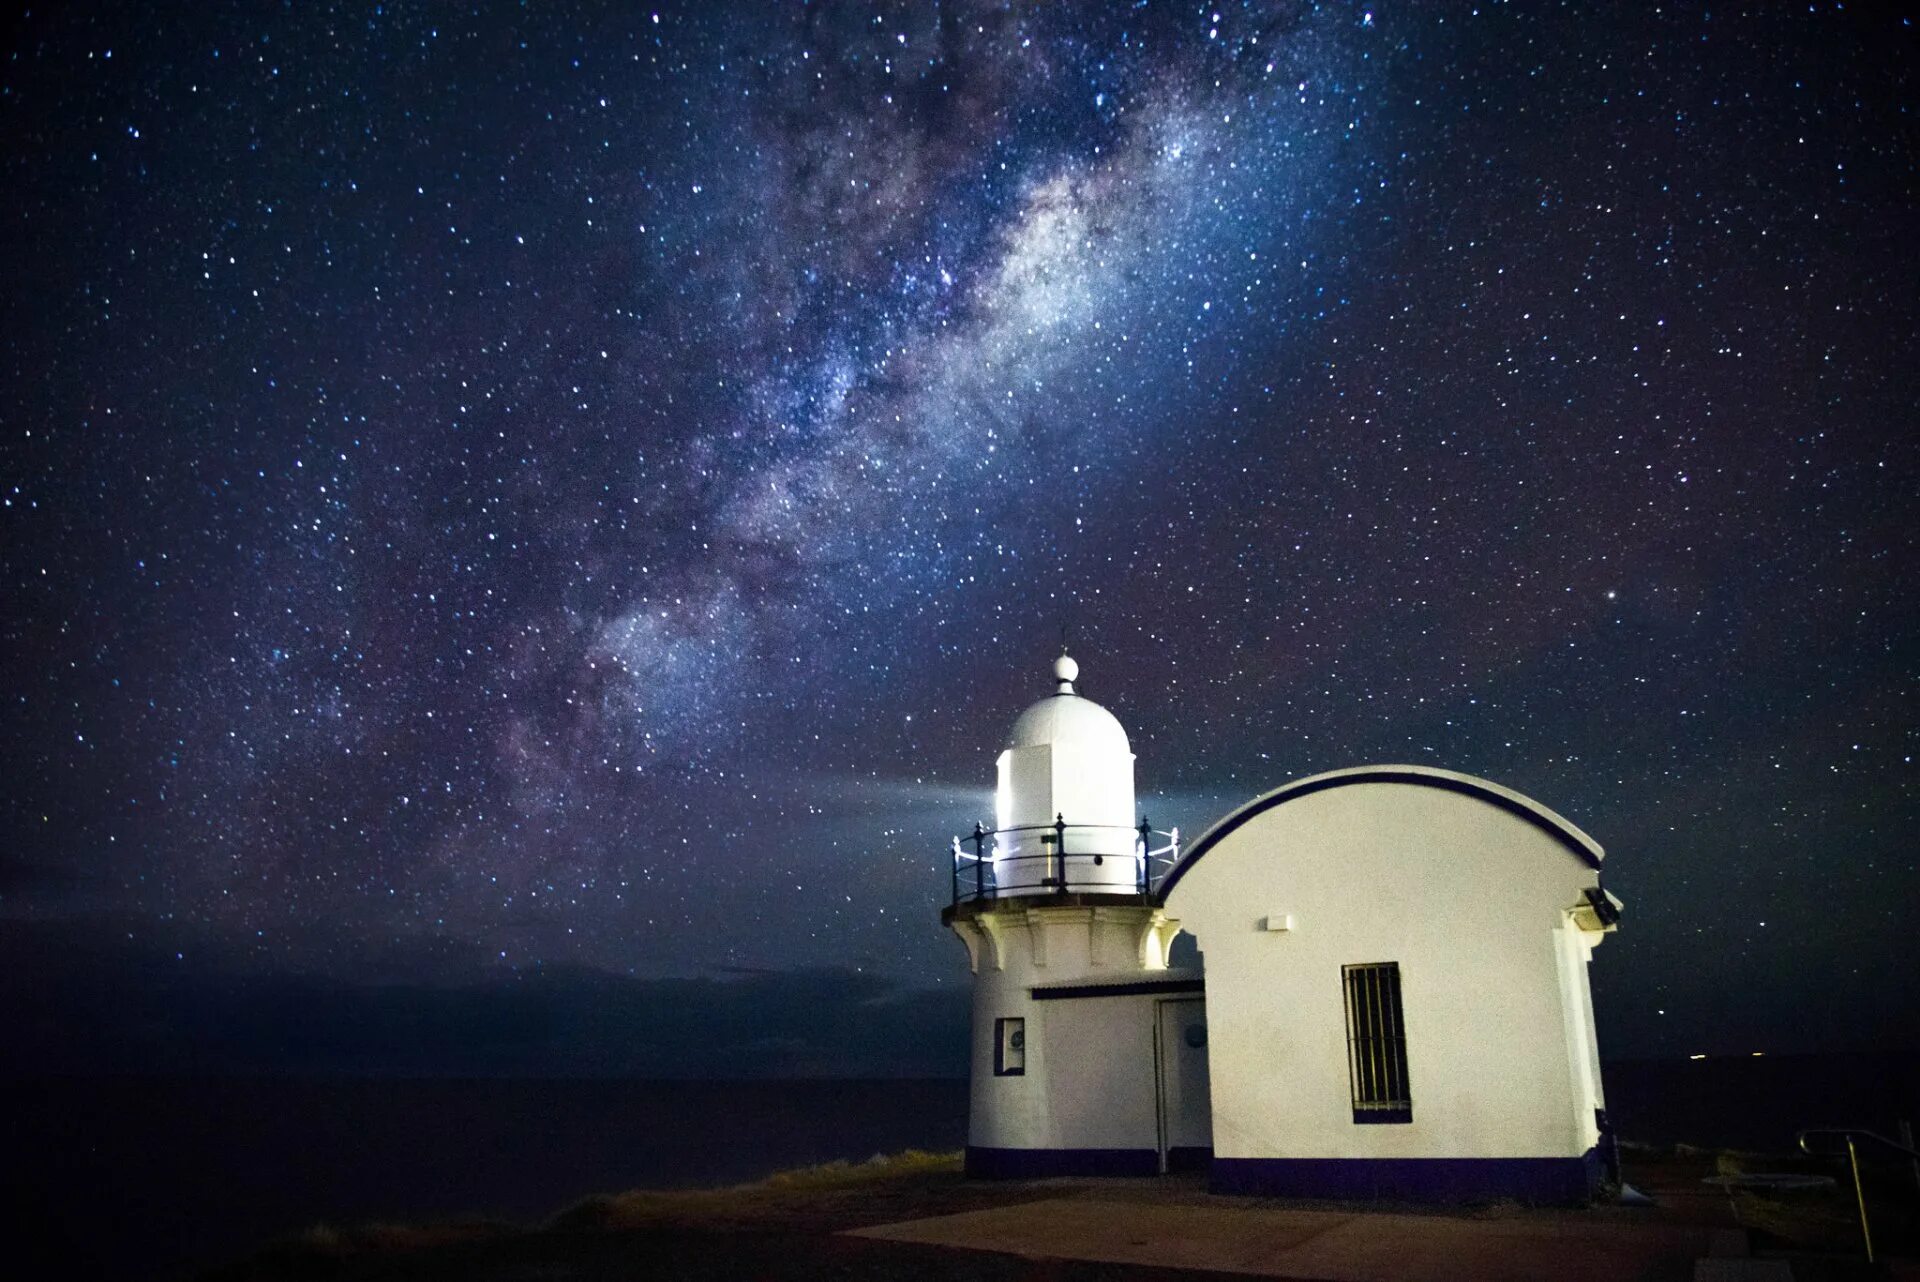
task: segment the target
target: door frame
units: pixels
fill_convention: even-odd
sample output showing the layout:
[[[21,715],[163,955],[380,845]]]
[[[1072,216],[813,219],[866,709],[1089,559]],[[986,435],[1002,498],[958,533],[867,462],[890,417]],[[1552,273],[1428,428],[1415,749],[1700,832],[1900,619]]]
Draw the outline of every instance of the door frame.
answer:
[[[1168,1056],[1171,1049],[1164,1045],[1165,1007],[1177,1004],[1200,1004],[1204,1016],[1205,1006],[1204,995],[1156,998],[1153,1004],[1152,1035],[1155,1088],[1156,1142],[1158,1173],[1164,1176],[1169,1171],[1169,1119],[1166,1093]]]

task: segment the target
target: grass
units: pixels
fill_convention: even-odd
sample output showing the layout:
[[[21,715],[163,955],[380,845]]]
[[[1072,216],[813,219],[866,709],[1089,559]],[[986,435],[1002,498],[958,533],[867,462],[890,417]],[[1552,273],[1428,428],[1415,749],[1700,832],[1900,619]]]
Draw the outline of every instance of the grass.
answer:
[[[642,1189],[587,1198],[554,1216],[547,1226],[555,1230],[626,1229],[665,1225],[738,1226],[748,1222],[789,1219],[802,1203],[809,1219],[818,1217],[823,1194],[829,1195],[888,1183],[923,1182],[929,1177],[961,1178],[962,1154],[908,1150],[898,1154],[873,1156],[859,1163],[842,1160],[777,1172],[759,1181],[717,1188],[670,1190]]]
[[[963,1153],[959,1150],[935,1153],[911,1149],[892,1155],[876,1154],[860,1164],[841,1160],[778,1172],[755,1184],[742,1186],[748,1188],[792,1189],[839,1187],[876,1180],[937,1173],[958,1174],[962,1171]]]
[[[343,1227],[323,1223],[312,1226],[296,1239],[296,1245],[316,1255],[338,1257],[361,1253],[424,1250],[450,1245],[510,1236],[520,1231],[512,1225],[497,1221],[475,1219],[421,1224],[372,1223]]]
[[[313,1265],[368,1256],[399,1255],[517,1240],[536,1234],[566,1235],[656,1229],[696,1229],[712,1232],[754,1228],[787,1229],[913,1213],[913,1204],[962,1178],[962,1153],[909,1150],[895,1154],[877,1154],[859,1163],[842,1160],[776,1172],[760,1180],[724,1187],[661,1190],[640,1189],[585,1198],[533,1228],[485,1218],[414,1224],[376,1223],[349,1225],[316,1224],[291,1241],[268,1248],[253,1264],[270,1262],[298,1273]],[[217,1275],[260,1276],[252,1267]]]

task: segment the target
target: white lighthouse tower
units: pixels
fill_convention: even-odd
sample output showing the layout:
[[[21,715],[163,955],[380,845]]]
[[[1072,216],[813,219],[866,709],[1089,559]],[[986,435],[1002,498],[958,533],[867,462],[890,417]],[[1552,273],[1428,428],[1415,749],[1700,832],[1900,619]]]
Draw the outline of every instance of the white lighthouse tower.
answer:
[[[942,916],[965,944],[974,976],[971,1096],[968,1167],[975,1174],[1151,1173],[1165,1167],[1169,1142],[1153,1073],[1141,1073],[1141,1046],[1158,1034],[1156,1010],[1166,998],[1198,1003],[1199,975],[1168,971],[1167,951],[1179,928],[1150,897],[1153,864],[1169,851],[1152,849],[1153,832],[1135,810],[1134,759],[1125,731],[1113,714],[1077,693],[1078,665],[1064,653],[1053,665],[1054,691],[1019,715],[997,760],[995,831],[981,828],[955,844],[954,903]]]

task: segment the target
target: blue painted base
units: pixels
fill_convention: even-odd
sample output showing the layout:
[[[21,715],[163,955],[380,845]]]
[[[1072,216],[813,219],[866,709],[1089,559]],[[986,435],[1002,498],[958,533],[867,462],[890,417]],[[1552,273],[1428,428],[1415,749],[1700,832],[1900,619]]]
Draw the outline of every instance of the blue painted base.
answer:
[[[1206,1171],[1212,1158],[1212,1151],[1210,1147],[1171,1147],[1167,1153],[1167,1169],[1171,1173]]]
[[[1040,1178],[1060,1176],[1151,1176],[1159,1174],[1158,1152],[1148,1149],[1033,1149],[989,1148],[968,1146],[965,1156],[965,1171],[968,1176],[980,1178]]]
[[[1394,1199],[1440,1204],[1508,1199],[1537,1204],[1580,1204],[1590,1201],[1598,1186],[1602,1166],[1595,1152],[1580,1158],[1442,1159],[1278,1159],[1214,1157],[1210,1167],[1210,1187],[1215,1193],[1341,1199]]]

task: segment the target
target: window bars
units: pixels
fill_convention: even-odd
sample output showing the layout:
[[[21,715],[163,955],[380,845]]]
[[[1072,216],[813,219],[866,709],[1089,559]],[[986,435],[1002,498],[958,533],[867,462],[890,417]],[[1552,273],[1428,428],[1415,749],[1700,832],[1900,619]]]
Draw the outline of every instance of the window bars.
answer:
[[[1357,1124],[1410,1123],[1412,1119],[1399,970],[1396,962],[1347,965],[1342,968],[1345,999],[1353,1121]]]

